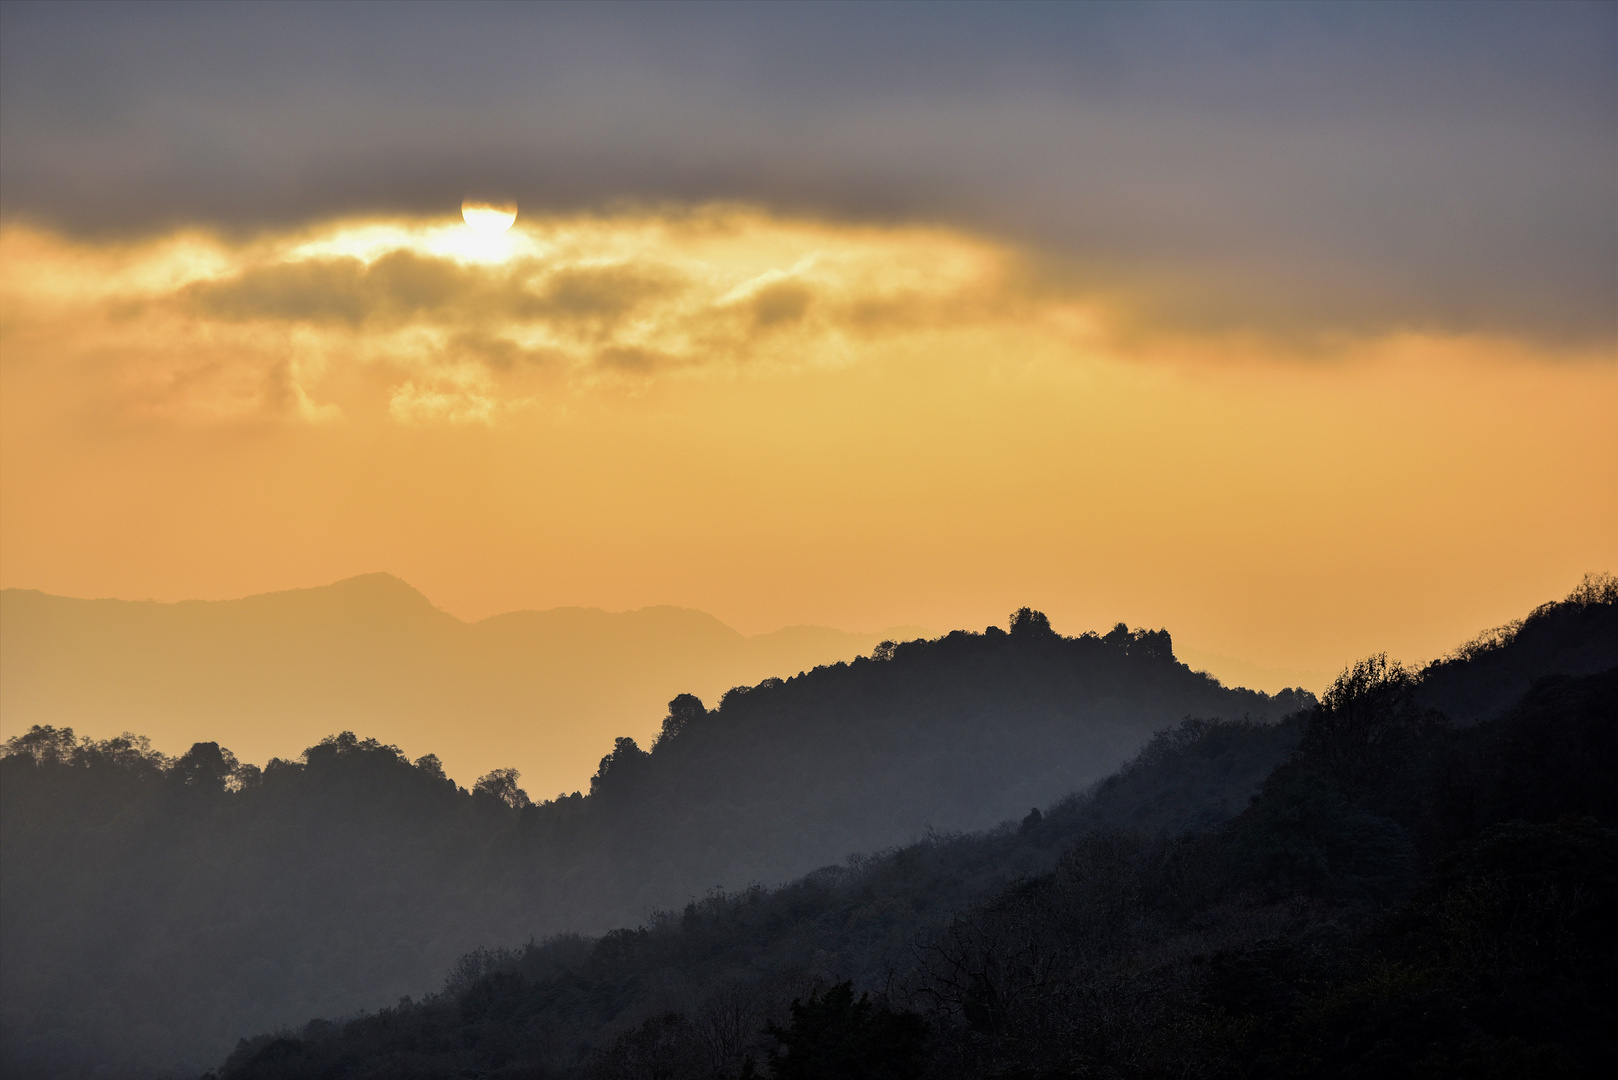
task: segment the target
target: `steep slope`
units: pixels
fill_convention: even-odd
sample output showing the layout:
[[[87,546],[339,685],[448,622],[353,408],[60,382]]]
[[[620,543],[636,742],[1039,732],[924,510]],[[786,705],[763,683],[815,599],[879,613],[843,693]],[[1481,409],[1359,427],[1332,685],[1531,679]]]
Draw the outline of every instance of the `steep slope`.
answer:
[[[652,736],[662,704],[682,689],[715,695],[730,686],[854,657],[883,638],[801,626],[749,639],[701,612],[663,606],[618,614],[588,609],[513,612],[468,625],[437,609],[407,583],[376,573],[325,586],[216,602],[161,603],[70,599],[16,588],[0,594],[0,734],[12,737],[35,723],[70,727],[101,738],[136,730],[174,754],[198,740],[223,741],[246,761],[291,755],[335,730],[361,729],[420,754],[431,748],[464,783],[496,767],[518,767],[533,790],[548,793],[582,787],[611,735]]]

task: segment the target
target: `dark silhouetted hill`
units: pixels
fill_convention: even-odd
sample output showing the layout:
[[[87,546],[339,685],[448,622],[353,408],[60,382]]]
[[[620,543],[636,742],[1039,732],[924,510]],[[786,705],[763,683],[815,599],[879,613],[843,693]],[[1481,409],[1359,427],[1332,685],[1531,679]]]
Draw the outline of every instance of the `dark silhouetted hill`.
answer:
[[[1618,580],[1611,575],[1591,575],[1563,601],[1544,604],[1523,619],[1485,634],[1425,670],[1420,693],[1421,703],[1444,713],[1452,722],[1465,724],[1491,718],[1528,690],[1536,680],[1550,674],[1587,675],[1608,669],[1618,653]]]
[[[811,866],[938,832],[977,831],[1096,781],[1126,760],[1156,731],[1186,716],[1229,716],[1276,720],[1312,702],[1302,691],[1277,697],[1226,688],[1174,660],[1168,634],[1116,628],[1106,636],[1060,637],[1039,617],[1036,625],[882,646],[871,657],[729,692],[711,713],[690,697],[677,701],[651,754],[622,741],[591,783],[596,812],[620,844],[626,835],[638,838],[634,858],[598,847],[599,874],[619,878],[619,891],[651,906],[669,902],[659,882],[681,880],[698,888],[778,880]]]

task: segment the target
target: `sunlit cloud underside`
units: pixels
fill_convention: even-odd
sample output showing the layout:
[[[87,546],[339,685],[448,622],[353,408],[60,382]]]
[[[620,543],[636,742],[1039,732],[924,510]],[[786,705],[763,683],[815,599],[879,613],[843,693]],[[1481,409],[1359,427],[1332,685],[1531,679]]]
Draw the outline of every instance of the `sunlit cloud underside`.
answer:
[[[680,213],[528,218],[510,231],[474,230],[458,219],[342,220],[238,242],[194,231],[128,245],[91,246],[15,225],[0,232],[0,298],[10,349],[97,356],[124,413],[203,423],[274,419],[330,422],[384,410],[400,424],[496,424],[536,403],[603,386],[632,387],[665,378],[756,376],[877,361],[896,352],[970,350],[985,364],[1056,358],[1265,359],[1288,354],[1259,337],[1167,338],[1139,325],[1123,292],[1075,288],[1059,271],[987,240],[943,229],[860,227],[781,218],[748,208],[708,207]],[[1319,339],[1303,350],[1304,360],[1422,340],[1476,353],[1479,341],[1391,331],[1375,339]],[[1523,353],[1520,344],[1494,341],[1485,351]]]
[[[1085,324],[1077,299],[1037,300],[1018,292],[1021,267],[1012,252],[941,229],[873,230],[778,219],[745,209],[706,209],[685,215],[526,220],[511,231],[475,231],[458,220],[347,220],[236,244],[197,232],[100,250],[20,227],[3,234],[5,333],[17,341],[48,336],[58,349],[103,354],[116,371],[126,409],[195,422],[277,418],[332,422],[377,403],[343,397],[355,375],[382,392],[389,416],[401,423],[495,424],[541,396],[668,377],[762,372],[853,363],[903,338],[1041,321],[1050,333],[1066,337]]]

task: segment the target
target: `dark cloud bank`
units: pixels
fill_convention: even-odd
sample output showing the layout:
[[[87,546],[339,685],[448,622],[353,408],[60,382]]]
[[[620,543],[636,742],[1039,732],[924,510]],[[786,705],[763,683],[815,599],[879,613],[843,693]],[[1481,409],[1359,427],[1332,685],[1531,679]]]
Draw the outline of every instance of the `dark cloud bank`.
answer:
[[[1190,325],[1374,331],[1398,327],[1498,331],[1552,339],[1610,340],[1618,291],[1614,165],[1618,153],[1618,8],[1610,4],[1259,6],[488,6],[9,6],[2,22],[0,208],[4,215],[89,234],[143,232],[187,221],[247,230],[354,211],[446,212],[469,190],[501,186],[531,211],[601,208],[620,201],[754,200],[791,212],[960,224],[1037,245],[1085,276],[1156,299],[1164,318]]]

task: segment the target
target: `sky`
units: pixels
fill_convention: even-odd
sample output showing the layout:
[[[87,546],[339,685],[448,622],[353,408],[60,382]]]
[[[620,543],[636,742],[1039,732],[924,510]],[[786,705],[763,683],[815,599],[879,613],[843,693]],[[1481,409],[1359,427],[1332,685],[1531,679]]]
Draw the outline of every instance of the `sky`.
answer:
[[[387,570],[465,620],[520,608],[690,606],[751,635],[788,625],[982,627],[1029,603],[1069,634],[1114,624],[1166,626],[1185,647],[1281,671],[1331,672],[1374,650],[1419,662],[1618,565],[1618,5],[1607,4],[701,5],[7,5],[0,14],[0,584],[81,597],[228,598]],[[513,199],[521,209],[509,233],[475,234],[460,217],[467,196]]]

